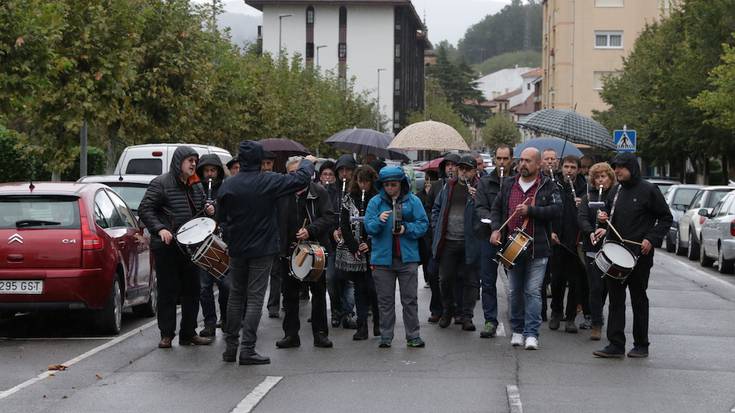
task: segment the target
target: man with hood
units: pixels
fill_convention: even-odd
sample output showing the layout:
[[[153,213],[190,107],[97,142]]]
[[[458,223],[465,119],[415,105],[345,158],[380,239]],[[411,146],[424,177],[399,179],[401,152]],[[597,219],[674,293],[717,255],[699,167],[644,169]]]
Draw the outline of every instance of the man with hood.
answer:
[[[176,243],[174,235],[182,225],[204,210],[210,215],[214,215],[214,208],[211,204],[205,205],[205,194],[196,174],[196,165],[199,159],[198,153],[193,148],[186,146],[179,146],[173,154],[169,171],[153,179],[148,187],[139,207],[139,216],[151,234],[151,249],[154,255],[157,280],[158,304],[158,322],[161,338],[158,348],[171,348],[176,329],[176,310],[177,300],[181,302],[182,313],[179,331],[179,344],[183,346],[188,345],[210,345],[213,339],[198,336],[195,332],[200,288],[200,280],[198,268]]]
[[[634,347],[626,354],[632,358],[648,358],[649,350],[648,326],[649,322],[649,302],[646,292],[651,268],[653,264],[654,247],[660,246],[674,219],[662,194],[655,185],[641,178],[639,164],[634,154],[624,153],[616,156],[612,163],[618,184],[612,188],[606,200],[605,211],[610,211],[609,215],[604,212],[600,213],[599,220],[604,223],[611,223],[606,239],[622,242],[638,259],[634,268],[624,282],[607,277],[605,281],[609,292],[609,310],[607,332],[609,343],[604,349],[593,352],[595,356],[605,358],[622,358],[625,353],[625,313],[626,287],[630,293],[633,316],[633,329]],[[622,240],[615,236],[616,232],[620,234]]]
[[[224,362],[234,362],[237,358],[239,336],[242,327],[242,340],[240,344],[239,365],[270,364],[270,358],[259,355],[255,350],[258,326],[260,321],[265,293],[274,256],[279,253],[279,232],[273,229],[278,227],[277,209],[273,207],[280,197],[292,194],[301,189],[309,183],[314,172],[315,158],[310,156],[302,160],[297,171],[287,175],[270,172],[260,173],[263,147],[255,141],[244,141],[240,143],[238,157],[241,169],[238,174],[226,180],[219,189],[217,217],[223,228],[224,239],[228,246],[228,254],[231,258],[229,275],[231,287],[228,303],[227,322],[225,326],[226,346],[223,356]]]
[[[200,296],[201,307],[204,319],[204,327],[199,334],[203,337],[213,337],[217,327],[223,328],[226,319],[229,290],[228,282],[226,278],[216,279],[206,271],[200,268],[199,272],[201,285]],[[197,166],[197,175],[204,186],[205,193],[208,200],[216,199],[225,175],[221,160],[216,154],[205,154],[200,158],[200,162]],[[217,316],[215,307],[213,286],[216,282],[219,292],[218,300],[220,312],[220,322],[217,324]],[[211,192],[210,189],[210,179],[211,181]]]
[[[396,166],[387,166],[381,170],[377,183],[379,193],[370,200],[365,215],[365,230],[372,237],[370,263],[374,266],[373,275],[380,312],[380,325],[381,333],[380,348],[390,348],[394,334],[395,316],[395,296],[396,280],[398,281],[403,312],[403,319],[408,347],[416,348],[426,346],[420,336],[417,301],[419,250],[418,241],[428,229],[428,220],[421,201],[409,191],[409,182],[402,169]]]

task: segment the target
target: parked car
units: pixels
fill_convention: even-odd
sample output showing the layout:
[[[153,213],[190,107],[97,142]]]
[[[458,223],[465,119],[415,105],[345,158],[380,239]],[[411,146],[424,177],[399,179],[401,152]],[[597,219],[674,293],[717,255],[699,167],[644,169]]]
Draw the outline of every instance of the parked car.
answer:
[[[24,311],[92,310],[95,327],[104,332],[118,334],[121,328],[121,317],[124,309],[130,306],[137,315],[154,316],[156,312],[156,279],[149,247],[150,241],[130,209],[118,195],[105,185],[93,183],[12,183],[0,185],[0,241],[4,247],[0,251],[0,311],[11,314]]]
[[[679,219],[683,216],[694,197],[702,186],[700,185],[680,184],[670,186],[664,195],[673,217],[672,223],[666,237],[666,250],[674,253],[677,236]]]
[[[704,208],[699,210],[698,214],[707,218],[702,226],[701,237],[700,264],[704,267],[710,266],[717,260],[717,270],[722,273],[732,273],[735,260],[735,192],[728,192],[715,206],[710,214]]]
[[[699,210],[704,208],[708,214],[712,212],[713,207],[729,192],[735,190],[735,188],[726,186],[711,186],[700,189],[697,193],[683,216],[679,220],[676,240],[674,246],[676,255],[685,255],[691,260],[695,260],[699,258],[701,231],[702,225],[707,218],[698,214]]]
[[[123,151],[114,170],[114,174],[131,174],[158,175],[168,172],[171,159],[176,149],[180,146],[189,146],[196,150],[200,156],[207,154],[215,154],[221,159],[223,166],[233,157],[227,150],[214,146],[178,143],[174,144],[168,143],[161,144],[149,144],[130,146],[126,147]]]
[[[84,183],[101,183],[107,185],[123,199],[135,216],[138,215],[137,211],[150,182],[157,176],[153,175],[94,175],[80,178],[77,182]]]
[[[665,194],[672,185],[681,184],[681,182],[670,178],[652,177],[645,177],[643,178],[657,186],[660,191]]]

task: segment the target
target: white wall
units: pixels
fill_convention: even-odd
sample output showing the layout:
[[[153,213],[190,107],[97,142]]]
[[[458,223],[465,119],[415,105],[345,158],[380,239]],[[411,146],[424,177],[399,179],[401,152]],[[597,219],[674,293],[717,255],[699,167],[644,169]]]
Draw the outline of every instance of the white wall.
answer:
[[[485,99],[492,100],[496,97],[510,92],[521,87],[523,83],[522,74],[526,73],[534,69],[523,67],[523,68],[503,69],[483,77],[478,80],[478,88],[483,92]]]

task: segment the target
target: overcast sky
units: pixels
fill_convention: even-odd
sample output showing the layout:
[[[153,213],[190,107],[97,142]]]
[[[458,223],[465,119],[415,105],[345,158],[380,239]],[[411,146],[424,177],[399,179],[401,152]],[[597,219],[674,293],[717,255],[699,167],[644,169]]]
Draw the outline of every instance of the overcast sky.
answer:
[[[505,5],[510,3],[510,0],[411,0],[419,15],[423,18],[425,11],[430,40],[435,43],[445,39],[456,45],[457,41],[462,37],[469,26],[478,22],[487,15],[496,13]],[[225,0],[225,10],[233,12],[254,15],[260,15],[259,11],[246,5],[243,0]],[[194,0],[198,2],[206,2],[206,0]]]

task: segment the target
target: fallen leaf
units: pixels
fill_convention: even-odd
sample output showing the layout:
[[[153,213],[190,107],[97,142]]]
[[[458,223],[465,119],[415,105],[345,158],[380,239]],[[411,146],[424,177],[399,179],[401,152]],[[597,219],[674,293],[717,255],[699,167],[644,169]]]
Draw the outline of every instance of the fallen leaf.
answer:
[[[104,378],[99,374],[97,374],[95,375],[97,380],[100,380]]]
[[[67,399],[68,397],[69,396],[65,395],[61,398],[63,399]]]
[[[43,395],[44,400],[46,398],[48,397],[45,395]]]
[[[24,45],[24,38],[21,36],[20,36],[16,39],[15,44],[15,46],[18,47],[20,47]]]
[[[49,377],[55,377],[55,375],[56,374],[53,373],[49,374]]]
[[[66,366],[62,364],[54,364],[48,366],[48,370],[57,371],[63,371],[67,369],[67,366]]]
[[[97,71],[94,76],[94,77],[96,81],[100,81],[103,75],[102,74],[100,71]]]

